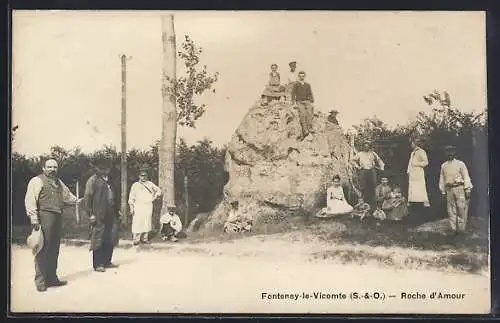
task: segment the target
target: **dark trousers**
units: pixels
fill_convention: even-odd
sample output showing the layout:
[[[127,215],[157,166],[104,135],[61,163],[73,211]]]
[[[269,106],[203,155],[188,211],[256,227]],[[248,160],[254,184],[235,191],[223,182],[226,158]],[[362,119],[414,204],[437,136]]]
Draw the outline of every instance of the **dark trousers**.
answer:
[[[103,245],[98,249],[93,251],[93,268],[95,269],[99,267],[103,267],[109,265],[111,262],[112,257],[114,249],[114,248],[113,244],[107,243],[103,243]]]
[[[35,257],[35,284],[38,286],[45,286],[45,284],[54,282],[58,280],[57,273],[57,268],[60,245],[62,226],[62,214],[44,211],[39,211],[39,219],[44,238],[44,244],[42,249]]]
[[[169,238],[175,235],[175,230],[169,225],[171,224],[166,224],[162,223],[161,226],[160,232],[162,237],[166,237]]]
[[[115,219],[111,216],[106,216],[104,224],[104,229],[101,246],[100,245],[99,249],[93,250],[93,266],[95,270],[97,267],[108,266],[111,262],[115,244],[113,240],[113,227]]]
[[[365,170],[367,169],[359,169],[359,184],[362,195],[364,202],[368,203],[373,211],[376,207],[375,191],[376,187],[376,169]]]
[[[304,138],[311,132],[313,124],[314,112],[314,108],[312,104],[308,101],[297,102],[297,107],[298,109],[300,122],[302,130],[302,138]]]

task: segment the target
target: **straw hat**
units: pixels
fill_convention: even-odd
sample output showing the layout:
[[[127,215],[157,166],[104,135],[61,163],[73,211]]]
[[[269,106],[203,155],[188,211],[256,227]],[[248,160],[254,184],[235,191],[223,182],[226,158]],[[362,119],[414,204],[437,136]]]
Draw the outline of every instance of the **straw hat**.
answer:
[[[169,204],[167,204],[167,209],[170,210],[175,210],[176,208],[175,204],[171,203]]]
[[[44,238],[43,233],[41,228],[37,230],[32,230],[31,234],[27,237],[27,244],[32,250],[33,255],[37,255],[41,250],[43,248],[44,242]]]

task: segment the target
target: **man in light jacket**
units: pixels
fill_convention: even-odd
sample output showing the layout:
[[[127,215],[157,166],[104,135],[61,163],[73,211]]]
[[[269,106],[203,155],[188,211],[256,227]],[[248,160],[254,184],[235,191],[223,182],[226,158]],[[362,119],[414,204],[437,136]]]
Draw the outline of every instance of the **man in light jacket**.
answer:
[[[455,146],[447,146],[445,149],[448,160],[442,164],[441,169],[439,183],[439,188],[443,197],[446,197],[447,206],[447,210],[451,227],[455,233],[464,233],[466,229],[469,203],[471,195],[471,191],[473,187],[469,173],[465,163],[455,158]]]

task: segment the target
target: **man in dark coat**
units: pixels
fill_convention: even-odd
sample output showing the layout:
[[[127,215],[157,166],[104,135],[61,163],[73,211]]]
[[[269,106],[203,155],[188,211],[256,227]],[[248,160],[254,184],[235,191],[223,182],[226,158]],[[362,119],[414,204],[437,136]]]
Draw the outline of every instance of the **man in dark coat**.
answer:
[[[93,252],[93,269],[98,272],[103,272],[108,268],[117,268],[111,261],[114,248],[118,241],[118,214],[116,206],[116,195],[109,181],[110,165],[105,162],[101,162],[96,165],[95,174],[90,177],[86,184],[84,198],[84,204],[90,217],[91,230],[90,231],[90,237],[91,243],[90,248]]]

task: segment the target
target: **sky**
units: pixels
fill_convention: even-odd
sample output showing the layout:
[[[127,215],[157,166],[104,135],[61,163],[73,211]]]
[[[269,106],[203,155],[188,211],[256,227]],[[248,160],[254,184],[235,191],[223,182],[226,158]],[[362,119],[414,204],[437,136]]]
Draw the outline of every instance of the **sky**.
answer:
[[[189,35],[203,50],[201,63],[207,66],[209,72],[220,72],[215,94],[204,95],[198,102],[207,104],[207,112],[197,123],[196,129],[178,128],[178,136],[192,143],[207,137],[217,145],[227,144],[246,113],[258,99],[268,79],[270,64],[277,63],[284,79],[289,61],[296,60],[299,70],[305,70],[314,94],[316,109],[326,112],[336,108],[340,123],[346,129],[368,117],[376,115],[390,125],[405,123],[420,111],[429,109],[421,97],[435,89],[449,91],[454,105],[465,111],[483,111],[486,107],[486,61],[485,16],[483,12],[354,12],[294,11],[257,12],[179,11],[174,13],[178,49],[185,35]],[[47,153],[52,145],[58,145],[70,149],[78,146],[87,153],[108,144],[120,147],[121,89],[121,65],[119,56],[123,53],[131,58],[127,64],[127,148],[147,148],[161,136],[161,70],[162,64],[161,15],[168,12],[98,11],[13,11],[12,116],[13,125],[19,125],[13,144],[13,151],[28,155]]]

